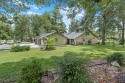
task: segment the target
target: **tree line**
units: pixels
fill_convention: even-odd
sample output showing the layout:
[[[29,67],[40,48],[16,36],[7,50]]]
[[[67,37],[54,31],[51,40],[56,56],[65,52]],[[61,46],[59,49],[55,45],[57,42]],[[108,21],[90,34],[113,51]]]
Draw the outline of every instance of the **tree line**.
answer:
[[[10,25],[12,24],[8,23],[7,24],[7,25],[3,25],[5,24],[1,24],[0,30],[1,29],[5,32],[9,32],[7,33],[1,33],[2,35],[1,39],[7,39],[5,40],[11,39],[20,40],[21,42],[25,40],[30,40],[30,42],[34,42],[33,41],[36,36],[39,36],[44,33],[47,33],[55,31],[62,33],[66,32],[66,26],[63,21],[62,18],[64,17],[60,14],[59,9],[57,6],[50,12],[46,12],[42,15],[36,15],[38,14],[32,15],[26,15],[16,14],[14,15],[12,21],[11,19],[12,23],[13,25],[14,23],[14,25],[13,29]],[[11,30],[6,31],[6,30],[3,29],[5,29],[5,27],[9,28],[8,29],[11,29],[12,34],[11,32],[11,35],[9,31],[10,31]],[[8,26],[10,27],[7,27],[7,26],[8,24]],[[3,28],[1,27],[4,26]]]
[[[27,28],[25,28],[26,30],[30,28],[28,28],[30,26],[33,28],[28,31],[32,30],[32,34],[31,33],[26,31],[26,32],[21,33],[22,35],[18,34],[17,37],[18,35],[17,39],[20,38],[24,39],[23,38],[27,35],[29,37],[32,35],[33,36],[37,36],[40,34],[41,30],[47,32],[51,32],[49,31],[54,30],[64,32],[62,31],[66,29],[64,28],[59,28],[63,26],[65,26],[62,20],[57,20],[63,17],[54,12],[58,12],[57,7],[58,7],[65,10],[65,8],[69,8],[67,11],[70,13],[67,15],[71,20],[70,30],[73,31],[77,28],[74,27],[82,26],[86,29],[88,29],[95,33],[99,34],[99,37],[102,41],[102,45],[105,45],[106,43],[106,39],[110,38],[114,39],[118,36],[119,40],[120,38],[121,43],[123,46],[124,48],[124,36],[125,14],[125,1],[123,0],[9,0],[11,1],[6,1],[0,2],[1,8],[5,11],[0,13],[6,15],[8,15],[5,13],[15,13],[15,14],[21,11],[25,11],[29,8],[25,5],[34,4],[40,8],[41,8],[44,6],[49,6],[52,4],[56,4],[55,9],[54,9],[52,14],[46,14],[46,13],[40,17],[37,15],[31,17],[32,16],[28,16],[29,19],[30,17],[30,22],[26,22],[22,25],[23,27],[22,29],[25,27],[23,26],[27,27]],[[78,21],[74,19],[76,15],[80,13],[82,11],[84,11],[84,16]],[[16,18],[18,18],[22,17],[19,15],[16,17],[16,15],[14,19],[15,23],[15,27],[18,24],[21,26],[18,20],[16,22]],[[16,4],[12,3],[10,4],[6,4],[10,2],[13,2],[16,1]],[[26,26],[25,26],[26,24],[27,23],[31,24]],[[18,8],[14,9],[15,5]],[[15,34],[18,33],[18,26],[17,31]],[[21,16],[24,18],[26,19],[25,16]],[[23,34],[24,33],[26,34],[24,37]],[[34,22],[31,20],[35,19]],[[36,20],[35,18],[40,18]],[[35,28],[38,27],[40,28]],[[44,22],[43,20],[44,18]],[[9,7],[10,6],[12,7]],[[41,22],[43,23],[40,23]]]

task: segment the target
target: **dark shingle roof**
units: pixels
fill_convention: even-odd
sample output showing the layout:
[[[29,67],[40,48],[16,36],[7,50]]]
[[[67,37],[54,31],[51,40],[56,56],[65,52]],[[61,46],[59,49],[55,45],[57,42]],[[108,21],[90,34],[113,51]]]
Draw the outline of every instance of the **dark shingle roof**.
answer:
[[[70,32],[72,33],[68,33],[62,34],[65,36],[69,39],[74,39],[78,37],[84,33],[85,32]]]

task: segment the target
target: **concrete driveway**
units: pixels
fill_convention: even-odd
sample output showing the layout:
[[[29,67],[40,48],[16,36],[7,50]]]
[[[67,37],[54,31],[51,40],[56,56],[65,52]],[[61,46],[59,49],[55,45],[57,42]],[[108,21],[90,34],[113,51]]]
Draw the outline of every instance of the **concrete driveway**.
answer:
[[[0,50],[3,50],[10,49],[12,45],[5,44],[1,44],[3,45],[0,45]]]
[[[26,46],[30,46],[32,48],[36,48],[40,47],[40,46],[33,43],[29,43],[31,44],[16,44],[14,45]],[[11,47],[12,45],[7,44],[4,44],[0,45],[0,50],[4,50],[11,49]]]

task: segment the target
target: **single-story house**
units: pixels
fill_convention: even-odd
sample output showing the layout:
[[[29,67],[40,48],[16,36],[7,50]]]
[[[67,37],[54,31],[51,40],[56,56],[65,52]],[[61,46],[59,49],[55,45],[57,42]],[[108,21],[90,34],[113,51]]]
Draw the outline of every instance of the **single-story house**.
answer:
[[[41,35],[37,37],[36,36],[35,42],[36,44],[44,46],[46,45],[45,37],[50,37],[55,39],[55,45],[81,45],[90,44],[94,44],[98,43],[98,39],[97,36],[91,33],[87,32],[78,32],[64,33],[64,34],[56,32],[52,32],[50,33],[46,33]]]
[[[72,32],[70,33],[65,33],[64,36],[66,36],[68,38],[67,43],[67,44],[76,45],[81,45],[90,44],[94,44],[98,43],[98,39],[94,34],[87,32]]]
[[[63,34],[56,32],[52,32],[50,33],[46,33],[39,36],[35,38],[35,44],[41,45],[44,46],[46,45],[45,37],[49,37],[48,38],[50,37],[54,39],[55,39],[55,45],[66,45],[67,43],[67,36],[66,38]]]

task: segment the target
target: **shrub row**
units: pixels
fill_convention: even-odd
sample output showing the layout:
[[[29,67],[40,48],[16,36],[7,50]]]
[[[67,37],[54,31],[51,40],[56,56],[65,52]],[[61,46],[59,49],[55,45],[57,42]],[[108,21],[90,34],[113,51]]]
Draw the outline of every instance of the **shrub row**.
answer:
[[[83,65],[84,63],[82,59],[78,58],[77,53],[70,52],[66,52],[63,58],[60,59],[56,61],[57,65],[57,70],[59,77],[58,75],[59,79],[58,77],[58,83],[91,83],[89,78],[89,74],[88,74],[86,69]],[[28,65],[27,65],[22,69],[20,83],[39,83],[41,77],[43,76],[44,72],[41,68],[41,67],[37,61],[35,61],[37,60],[33,61]]]
[[[12,46],[11,49],[12,52],[18,52],[25,51],[29,51],[30,50],[30,46],[23,46],[15,45],[17,46]]]
[[[56,64],[57,62],[57,66],[58,78],[59,76],[58,81],[58,83],[92,83],[89,75],[85,65],[85,60],[82,59],[84,58],[80,58],[80,54],[79,54],[72,52],[66,52],[62,58],[58,60],[57,60]],[[41,68],[41,65],[35,60],[33,60],[30,64],[25,66],[22,70],[21,75],[20,83],[39,83],[42,76],[43,76],[44,72]],[[115,53],[113,54],[106,59],[110,62],[115,61],[117,61],[120,65],[123,64],[124,56],[124,55],[120,53]]]

